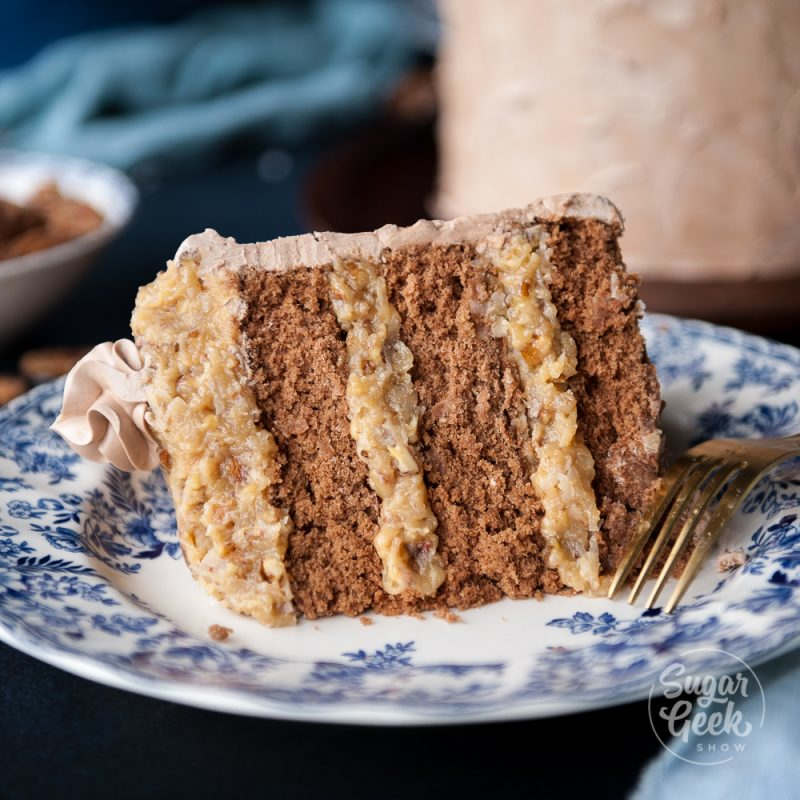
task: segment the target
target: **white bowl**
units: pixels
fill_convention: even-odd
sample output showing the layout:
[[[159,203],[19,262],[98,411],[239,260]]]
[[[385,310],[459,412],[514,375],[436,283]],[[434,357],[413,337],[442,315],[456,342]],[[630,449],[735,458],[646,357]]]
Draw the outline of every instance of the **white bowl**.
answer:
[[[54,181],[62,193],[86,203],[103,215],[103,222],[96,230],[72,240],[46,249],[10,259],[0,260],[0,347],[46,312],[77,282],[100,252],[127,224],[138,201],[138,193],[134,185],[122,172],[107,166],[72,157],[0,149],[0,198],[23,204],[43,183]]]

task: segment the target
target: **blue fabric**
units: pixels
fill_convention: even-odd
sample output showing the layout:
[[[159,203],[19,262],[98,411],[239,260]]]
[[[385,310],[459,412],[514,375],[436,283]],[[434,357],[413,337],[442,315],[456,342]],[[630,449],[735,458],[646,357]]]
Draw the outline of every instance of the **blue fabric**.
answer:
[[[175,26],[129,28],[85,34],[54,43],[23,67],[0,74],[0,124],[4,144],[33,149],[71,153],[125,167],[153,158],[191,158],[234,136],[245,135],[271,141],[294,142],[326,122],[367,112],[422,48],[430,46],[432,34],[404,4],[383,0],[319,0],[300,6],[292,4],[211,9]]]
[[[747,740],[746,749],[727,764],[700,766],[688,763],[665,751],[655,758],[644,770],[637,787],[631,795],[631,800],[675,800],[679,798],[701,798],[705,800],[758,800],[765,798],[800,798],[800,649],[759,667],[755,671],[764,688],[766,713],[763,727],[753,731]],[[691,734],[687,742],[673,741],[670,745],[675,752],[687,758],[693,758],[699,738]],[[760,712],[760,694],[754,692],[741,706],[751,719]]]
[[[107,28],[135,24],[151,24],[173,22],[205,7],[219,5],[219,0],[104,0],[80,0],[74,3],[61,0],[0,0],[1,39],[0,56],[0,70],[20,65],[31,58],[47,44],[64,37]],[[304,0],[286,0],[297,3]]]

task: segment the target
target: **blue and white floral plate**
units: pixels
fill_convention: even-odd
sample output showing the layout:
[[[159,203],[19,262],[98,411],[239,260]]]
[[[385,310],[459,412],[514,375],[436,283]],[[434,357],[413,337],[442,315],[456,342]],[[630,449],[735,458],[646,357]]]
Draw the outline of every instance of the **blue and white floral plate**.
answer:
[[[458,624],[435,618],[339,618],[298,624],[297,628],[270,630],[224,609],[195,585],[181,559],[172,505],[160,473],[128,475],[80,460],[48,428],[60,405],[61,381],[33,390],[0,412],[0,639],[55,666],[106,684],[183,703],[245,714],[309,720],[382,724],[434,723],[544,716],[614,704],[646,696],[658,673],[676,654],[693,651],[691,667],[717,673],[732,667],[734,656],[754,665],[800,641],[800,459],[763,481],[740,511],[719,548],[743,547],[749,559],[737,572],[721,574],[711,558],[683,604],[670,616],[600,599],[549,597],[542,601],[506,601],[462,614]],[[666,401],[665,426],[672,451],[712,436],[785,436],[800,429],[800,351],[728,329],[655,315],[644,320],[650,353],[658,368]],[[207,631],[215,623],[233,630],[226,642],[214,642]]]

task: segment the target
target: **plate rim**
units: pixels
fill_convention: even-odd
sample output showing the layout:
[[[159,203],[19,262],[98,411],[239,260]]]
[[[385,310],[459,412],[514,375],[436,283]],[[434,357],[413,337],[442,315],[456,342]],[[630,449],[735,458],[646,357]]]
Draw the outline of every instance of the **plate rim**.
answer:
[[[17,638],[0,623],[0,641],[29,656],[80,678],[112,688],[189,707],[250,717],[288,721],[380,727],[434,727],[544,719],[595,711],[645,700],[647,696],[640,690],[630,690],[620,695],[594,699],[548,701],[543,704],[524,700],[514,707],[498,706],[482,711],[473,710],[450,716],[421,715],[413,706],[404,708],[375,706],[362,702],[345,707],[310,706],[260,698],[256,695],[230,688],[179,683],[178,679],[169,680],[134,675],[128,671],[99,662],[87,656],[39,646],[22,637]],[[800,631],[776,648],[747,663],[751,668],[773,660],[800,646]]]

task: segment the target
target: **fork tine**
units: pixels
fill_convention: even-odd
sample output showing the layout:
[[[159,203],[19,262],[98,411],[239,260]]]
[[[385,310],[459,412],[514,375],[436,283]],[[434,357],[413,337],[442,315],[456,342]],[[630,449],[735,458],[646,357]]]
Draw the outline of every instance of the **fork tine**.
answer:
[[[628,597],[628,603],[634,603],[671,534],[675,524],[699,485],[719,462],[703,458],[699,461],[686,474],[676,498],[669,510],[657,537],[650,550],[643,566]]]
[[[667,508],[674,498],[686,473],[696,467],[698,462],[694,458],[684,455],[668,469],[663,478],[662,488],[651,504],[650,508],[642,517],[634,537],[618,566],[610,585],[607,596],[611,600],[624,583],[650,537],[654,528],[662,518]]]
[[[739,463],[730,465],[722,465],[711,478],[708,484],[701,489],[701,496],[684,521],[667,558],[664,563],[646,604],[646,608],[653,608],[665,584],[687,544],[696,530],[698,522],[721,488],[734,474],[741,470],[744,465]]]
[[[765,470],[757,472],[751,469],[744,468],[735,478],[727,488],[712,516],[701,538],[691,555],[671,596],[665,607],[665,613],[671,613],[677,605],[705,559],[709,551],[721,534],[726,524],[754,484]]]

